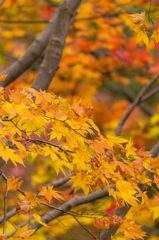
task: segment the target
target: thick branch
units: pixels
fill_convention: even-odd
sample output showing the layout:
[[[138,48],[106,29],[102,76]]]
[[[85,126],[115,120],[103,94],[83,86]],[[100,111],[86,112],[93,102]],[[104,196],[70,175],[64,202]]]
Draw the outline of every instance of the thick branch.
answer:
[[[6,0],[0,0],[0,8],[2,5],[5,1]]]
[[[71,173],[73,174],[69,174],[69,175],[58,180],[52,182],[46,185],[47,188],[49,185],[54,187],[58,187],[66,183],[70,180],[70,176],[71,177],[75,174]]]
[[[109,229],[102,231],[101,235],[100,236],[100,240],[110,240],[112,239],[111,236],[115,236],[114,235],[118,229],[118,226],[110,226]],[[131,207],[130,205],[126,205],[125,207],[118,209],[115,211],[114,215],[121,216],[122,216],[123,219],[124,217],[127,213]]]
[[[35,80],[32,85],[32,88],[39,90],[39,89],[46,90],[48,87],[57,70],[59,67],[59,63],[61,59],[62,54],[69,27],[75,14],[76,10],[79,6],[81,2],[81,0],[73,0],[75,1],[69,0],[64,0],[58,9],[57,12],[56,24],[54,24],[46,53],[42,64],[41,64],[39,72]]]
[[[2,72],[2,75],[7,74],[8,74],[7,78],[2,82],[0,82],[0,85],[5,87],[7,86],[14,81],[29,68],[32,64],[42,53],[46,47],[47,46],[52,29],[56,22],[56,17],[57,13],[55,12],[54,16],[52,17],[47,26],[42,32],[35,40],[30,46],[21,58],[20,58],[14,63],[12,65]]]

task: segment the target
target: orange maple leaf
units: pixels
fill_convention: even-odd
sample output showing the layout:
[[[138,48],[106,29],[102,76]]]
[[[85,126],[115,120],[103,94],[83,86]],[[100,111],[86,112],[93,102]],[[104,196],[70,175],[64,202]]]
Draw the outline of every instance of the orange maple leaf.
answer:
[[[52,197],[53,197],[59,200],[64,200],[64,199],[57,191],[53,190],[53,186],[48,186],[48,190],[45,186],[42,186],[42,192],[41,190],[40,195],[45,196],[48,201],[49,201],[49,205],[50,204]]]
[[[93,219],[93,224],[96,228],[105,230],[109,228],[110,223],[106,220],[103,218],[96,218],[98,219]]]
[[[22,182],[21,180],[19,183],[19,180],[20,178],[15,179],[13,175],[12,177],[7,180],[7,184],[8,190],[15,191],[19,188]]]

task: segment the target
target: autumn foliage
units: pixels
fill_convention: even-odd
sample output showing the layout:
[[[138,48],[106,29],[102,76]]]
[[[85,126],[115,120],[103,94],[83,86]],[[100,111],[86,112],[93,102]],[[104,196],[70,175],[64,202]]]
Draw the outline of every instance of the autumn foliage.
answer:
[[[159,235],[156,229],[159,216],[159,146],[158,142],[159,130],[158,77],[158,70],[159,14],[157,8],[158,1],[134,0],[116,0],[112,1],[98,0],[64,0],[35,1],[1,0],[0,5],[1,38],[0,43],[1,54],[0,64],[0,173],[1,177],[0,194],[1,205],[0,210],[0,240],[14,240],[85,239],[115,240],[128,239],[140,239],[157,240]]]

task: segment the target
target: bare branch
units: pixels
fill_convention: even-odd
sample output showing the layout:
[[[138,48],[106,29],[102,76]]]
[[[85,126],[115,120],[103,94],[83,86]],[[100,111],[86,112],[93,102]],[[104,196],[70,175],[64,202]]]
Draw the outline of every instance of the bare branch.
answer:
[[[8,85],[14,81],[29,68],[32,64],[42,53],[46,47],[48,43],[50,35],[51,35],[52,28],[56,22],[56,17],[57,13],[55,12],[54,16],[51,18],[47,26],[46,27],[39,36],[40,37],[37,37],[27,50],[22,57],[18,59],[18,60],[5,70],[1,73],[3,74],[1,75],[8,74],[7,78],[4,81],[0,82],[0,85],[4,87],[8,86]]]
[[[0,20],[0,23],[15,24],[39,24],[44,23],[45,24],[49,22],[51,20],[32,20],[34,21],[30,20],[24,20],[26,21],[22,20],[10,20],[4,19],[6,20]]]
[[[58,9],[57,12],[56,24],[54,24],[46,53],[42,64],[41,64],[39,72],[36,78],[31,87],[37,90],[41,90],[39,89],[45,90],[47,89],[59,66],[59,62],[60,62],[64,46],[65,46],[65,42],[69,28],[73,18],[74,18],[76,11],[76,10],[79,6],[81,2],[81,0],[73,0],[75,1],[69,0],[64,0]]]
[[[78,222],[81,227],[85,229],[85,231],[86,231],[94,238],[92,239],[96,239],[92,233],[78,220],[76,216],[72,215],[77,222]]]
[[[122,91],[130,102],[134,102],[135,96],[136,98],[135,94],[131,91],[132,90],[125,85],[122,85],[121,91],[122,89]],[[141,110],[145,112],[147,115],[152,116],[154,115],[154,113],[151,108],[147,105],[143,103],[141,103],[140,106]],[[141,102],[145,101],[147,99],[143,100],[143,97]]]
[[[6,0],[0,0],[0,8],[2,5],[5,1]]]
[[[16,209],[13,209],[9,211],[6,215],[6,220],[17,214],[17,213]],[[0,222],[1,224],[4,220],[4,216],[1,216],[0,218]]]
[[[65,203],[59,207],[59,210],[55,210],[49,211],[49,217],[47,214],[43,216],[43,222],[48,223],[54,219],[58,218],[58,217],[63,215],[65,211],[67,211],[77,206],[94,201],[98,199],[100,199],[104,197],[109,195],[107,188],[105,188],[98,191],[88,194],[87,198],[84,196],[79,197],[75,197]],[[38,229],[42,227],[42,225],[40,223],[36,222],[34,222],[32,226],[29,228],[34,229]],[[110,185],[110,188],[116,189],[114,185]]]
[[[6,227],[7,213],[7,197],[8,193],[7,184],[6,185],[6,189],[4,197],[4,216],[3,229],[3,234],[7,233],[6,232]]]
[[[159,92],[159,86],[155,88],[151,91],[141,98],[141,102],[145,101],[146,100],[147,100],[153,96],[157,93]]]
[[[158,156],[159,152],[159,140],[153,147],[151,150],[151,156],[154,158]]]
[[[72,172],[70,175],[69,173],[69,175],[58,180],[52,182],[46,185],[47,188],[48,186],[49,185],[54,187],[58,187],[64,184],[70,180],[70,177],[74,175]]]
[[[116,129],[114,133],[114,135],[119,135],[125,122],[136,106],[141,103],[141,100],[146,91],[156,82],[159,76],[159,74],[156,75],[156,76],[149,81],[149,83],[144,86],[138,95],[135,99],[133,103],[130,107],[126,113],[120,121],[117,128]]]

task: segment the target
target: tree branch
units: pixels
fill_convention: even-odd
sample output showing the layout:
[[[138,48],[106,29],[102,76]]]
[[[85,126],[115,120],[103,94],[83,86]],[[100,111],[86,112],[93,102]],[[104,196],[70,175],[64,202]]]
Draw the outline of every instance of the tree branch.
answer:
[[[134,102],[135,97],[136,97],[134,93],[125,85],[122,85],[121,91],[122,89],[122,91],[130,102]],[[154,113],[151,108],[147,105],[143,103],[141,103],[140,106],[141,110],[147,114],[149,116],[153,116],[154,114]],[[143,102],[148,99],[143,99],[143,97],[141,102]],[[146,94],[144,98],[147,96]]]
[[[98,191],[88,194],[87,198],[84,196],[79,197],[75,197],[65,203],[59,207],[59,210],[55,210],[49,211],[49,213],[43,216],[43,222],[48,223],[54,219],[58,218],[58,217],[63,215],[65,211],[67,211],[73,208],[86,203],[90,203],[91,202],[109,195],[107,188],[105,188]],[[38,229],[42,227],[42,225],[40,223],[36,222],[34,222],[30,229]],[[110,188],[116,189],[114,185],[110,185]]]
[[[39,72],[31,87],[37,90],[41,89],[45,91],[48,87],[57,70],[59,67],[59,62],[60,62],[67,35],[69,27],[75,15],[76,10],[79,6],[81,2],[81,0],[73,0],[75,1],[69,0],[64,0],[58,9],[57,12],[56,24],[54,24],[52,31],[51,38],[50,36],[48,47],[42,64],[41,64]]]
[[[6,185],[6,189],[4,197],[4,216],[3,229],[3,234],[7,233],[6,232],[6,222],[7,218],[6,220],[7,215],[6,217],[7,213],[7,197],[8,193],[7,184]]]
[[[147,100],[153,96],[157,93],[159,92],[159,86],[155,88],[151,91],[141,98],[141,100],[142,102]]]
[[[0,0],[0,8],[2,5],[5,1],[6,0]]]
[[[29,68],[32,64],[42,53],[46,47],[48,43],[51,32],[53,27],[56,23],[56,21],[57,13],[55,12],[54,16],[51,18],[47,26],[46,27],[39,36],[40,37],[37,37],[27,50],[22,57],[18,59],[18,60],[5,70],[1,73],[3,74],[1,75],[8,74],[7,78],[4,81],[0,82],[0,85],[4,87],[8,86],[8,85],[14,81]]]
[[[64,184],[70,180],[70,177],[74,175],[73,173],[71,174],[69,174],[69,175],[58,180],[52,182],[46,185],[47,188],[48,186],[49,185],[54,187],[58,187]]]
[[[120,121],[117,128],[116,129],[114,133],[114,135],[119,135],[125,122],[136,106],[141,103],[141,100],[146,91],[156,82],[159,77],[159,74],[156,75],[156,76],[149,81],[149,83],[144,86],[138,95],[135,99],[134,101],[126,113]]]

